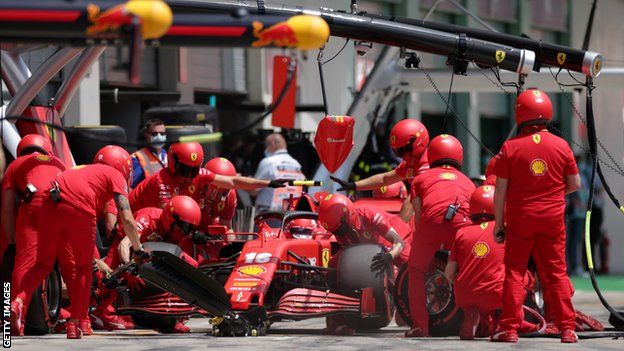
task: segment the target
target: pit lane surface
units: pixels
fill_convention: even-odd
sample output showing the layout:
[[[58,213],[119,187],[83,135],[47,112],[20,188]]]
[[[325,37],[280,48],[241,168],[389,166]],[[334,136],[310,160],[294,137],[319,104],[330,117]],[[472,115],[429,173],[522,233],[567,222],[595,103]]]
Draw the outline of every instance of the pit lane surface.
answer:
[[[12,347],[18,350],[46,351],[51,350],[113,350],[136,351],[142,350],[167,351],[181,351],[214,349],[227,350],[312,350],[316,351],[335,350],[518,350],[624,350],[624,339],[614,340],[610,338],[586,339],[575,345],[561,344],[559,339],[547,338],[522,338],[519,344],[507,344],[491,343],[486,338],[473,341],[461,341],[455,337],[443,338],[409,339],[403,338],[404,327],[390,326],[374,333],[360,333],[353,336],[338,336],[324,335],[320,332],[325,326],[325,319],[315,319],[297,322],[284,322],[272,324],[270,335],[263,337],[229,338],[225,337],[216,338],[207,335],[211,330],[207,319],[192,319],[189,324],[193,333],[182,335],[164,335],[148,330],[140,330],[117,332],[106,332],[96,331],[95,335],[78,340],[68,341],[64,335],[52,335],[37,337],[14,338]],[[599,303],[594,293],[586,291],[577,291],[574,297],[575,308],[598,318],[607,326],[608,313]],[[606,298],[615,306],[624,306],[624,292],[606,292]]]

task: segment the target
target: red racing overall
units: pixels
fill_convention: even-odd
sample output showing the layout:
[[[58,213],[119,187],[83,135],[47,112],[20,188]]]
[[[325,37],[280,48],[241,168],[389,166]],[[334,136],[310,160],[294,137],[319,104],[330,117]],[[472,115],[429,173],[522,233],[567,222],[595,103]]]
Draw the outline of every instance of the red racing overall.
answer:
[[[56,176],[65,169],[63,162],[57,157],[36,153],[19,157],[8,166],[2,186],[3,191],[10,189],[20,194],[21,200],[19,205],[15,222],[15,237],[16,251],[14,267],[12,275],[12,291],[20,291],[24,274],[36,264],[38,236],[37,234],[38,222],[44,197],[44,191],[49,189]],[[28,201],[24,199],[26,189],[28,184],[35,187],[36,191]],[[24,310],[27,310],[30,299],[30,294],[27,299],[22,299]],[[41,279],[37,284],[41,283]]]
[[[62,173],[56,180],[61,191],[61,202],[54,203],[51,196],[46,193],[39,221],[38,239],[47,245],[39,245],[37,251],[37,262],[24,276],[22,286],[16,296],[25,302],[42,280],[51,270],[57,258],[67,282],[71,283],[68,287],[70,298],[71,319],[87,320],[91,285],[96,227],[96,214],[102,212],[105,205],[116,193],[127,197],[128,185],[121,173],[111,166],[100,164],[92,164],[73,168]]]
[[[471,223],[468,218],[470,197],[475,188],[471,180],[458,170],[449,166],[442,166],[432,168],[414,178],[411,190],[412,201],[417,198],[421,199],[420,221],[416,225],[416,229],[412,238],[410,258],[408,263],[410,288],[409,293],[409,302],[413,328],[420,328],[424,334],[428,334],[429,315],[426,306],[425,281],[425,275],[437,251],[443,248],[450,249],[455,237],[457,230]],[[460,207],[451,221],[443,220],[449,206],[455,203]]]
[[[578,170],[572,151],[564,140],[544,130],[534,132],[525,132],[505,142],[497,156],[494,172],[497,177],[508,180],[505,215],[506,238],[505,265],[505,279],[503,293],[503,307],[499,331],[517,330],[523,318],[522,309],[525,293],[522,282],[527,269],[529,258],[533,253],[541,281],[547,287],[545,299],[560,330],[575,330],[575,314],[571,299],[571,287],[566,273],[565,250],[565,224],[564,220],[566,176],[578,174]]]

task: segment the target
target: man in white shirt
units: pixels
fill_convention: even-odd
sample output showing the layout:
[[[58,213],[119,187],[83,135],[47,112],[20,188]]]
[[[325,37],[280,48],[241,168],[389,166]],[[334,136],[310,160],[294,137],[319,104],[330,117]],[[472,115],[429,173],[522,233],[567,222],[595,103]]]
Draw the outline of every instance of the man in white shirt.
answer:
[[[264,180],[286,179],[301,180],[306,179],[301,170],[301,165],[298,161],[288,154],[286,141],[282,135],[278,133],[274,133],[267,136],[265,140],[265,158],[261,161],[255,174],[254,178]],[[260,189],[251,191],[252,195],[257,195],[255,205],[257,214],[272,211],[281,211],[283,202],[290,197],[291,193],[295,197],[301,196],[301,188],[295,187],[286,187],[278,189]]]

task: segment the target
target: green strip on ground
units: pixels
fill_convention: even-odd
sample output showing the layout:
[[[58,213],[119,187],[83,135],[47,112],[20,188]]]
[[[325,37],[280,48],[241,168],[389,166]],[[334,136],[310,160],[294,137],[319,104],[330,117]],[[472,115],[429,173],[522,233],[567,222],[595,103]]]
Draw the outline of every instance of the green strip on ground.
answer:
[[[602,291],[624,291],[624,276],[598,276],[597,279],[598,285]],[[593,291],[592,283],[589,277],[580,277],[576,276],[571,278],[572,282],[576,290],[585,291]]]

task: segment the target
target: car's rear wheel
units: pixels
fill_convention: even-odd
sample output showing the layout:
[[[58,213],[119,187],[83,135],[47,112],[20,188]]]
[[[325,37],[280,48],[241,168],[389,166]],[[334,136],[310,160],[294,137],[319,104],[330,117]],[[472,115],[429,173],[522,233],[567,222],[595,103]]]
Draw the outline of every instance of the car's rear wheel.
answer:
[[[25,335],[44,335],[49,333],[51,329],[55,326],[58,320],[61,308],[62,296],[62,289],[60,271],[56,267],[48,276],[44,282],[33,294],[27,313],[24,329]]]
[[[451,286],[442,271],[435,269],[427,274],[425,283],[427,302],[427,309],[429,313],[429,333],[433,336],[444,336],[457,335],[463,319],[463,312],[455,303]],[[398,313],[401,317],[408,325],[412,324],[409,306],[409,297],[408,293],[409,285],[409,272],[406,264],[400,270],[396,282],[394,294]]]

